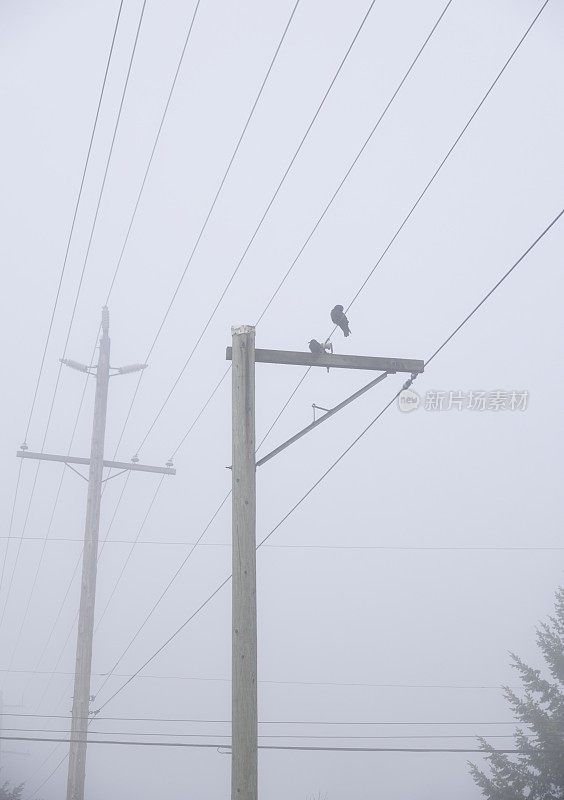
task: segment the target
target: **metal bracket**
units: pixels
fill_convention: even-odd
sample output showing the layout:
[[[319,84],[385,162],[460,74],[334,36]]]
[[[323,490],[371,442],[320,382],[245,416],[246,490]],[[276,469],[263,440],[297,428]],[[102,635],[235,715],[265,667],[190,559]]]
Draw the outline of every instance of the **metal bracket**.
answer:
[[[109,475],[100,482],[104,483],[111,479],[119,476],[125,473],[125,472],[129,470],[125,470],[125,469],[111,475]]]
[[[313,420],[315,423],[316,419],[316,410],[325,411],[323,412],[328,412],[332,409],[329,409],[319,406],[314,403],[312,404],[313,414]]]
[[[65,463],[65,466],[71,470],[80,477],[87,482],[88,482],[88,478],[73,467],[68,463]]]
[[[352,395],[327,412],[309,425],[304,428],[296,434],[255,463],[257,467],[261,466],[282,451],[301,438],[306,434],[328,419],[369,390],[388,376],[389,372],[384,372]]]

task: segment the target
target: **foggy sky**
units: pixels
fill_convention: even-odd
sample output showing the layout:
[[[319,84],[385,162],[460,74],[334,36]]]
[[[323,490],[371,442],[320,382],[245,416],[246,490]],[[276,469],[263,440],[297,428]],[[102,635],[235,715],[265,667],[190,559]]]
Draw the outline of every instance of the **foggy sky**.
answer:
[[[413,386],[423,397],[428,390],[528,390],[526,412],[387,411],[258,553],[259,719],[293,722],[260,729],[294,744],[473,747],[474,739],[349,739],[355,736],[507,735],[511,716],[498,688],[515,682],[509,650],[538,665],[534,626],[551,612],[555,588],[562,583],[562,553],[555,550],[454,550],[433,548],[561,547],[562,423],[561,312],[563,223],[543,240]],[[351,338],[334,337],[336,352],[427,359],[563,207],[563,6],[551,0],[517,55],[350,311]],[[4,358],[1,500],[7,537],[18,468],[14,454],[23,439],[115,20],[118,2],[3,0],[0,6],[2,97],[2,331]],[[305,350],[310,339],[329,335],[331,306],[349,303],[537,12],[538,0],[454,0],[421,59],[256,331],[258,347]],[[202,0],[160,140],[109,304],[113,365],[143,361],[189,255],[294,3]],[[162,465],[173,452],[225,371],[231,324],[254,324],[446,3],[377,2],[235,280],[139,455],[145,463]],[[204,327],[370,3],[302,0],[210,222],[151,358],[117,454],[124,461],[134,455]],[[230,489],[231,399],[228,376],[174,458],[177,475],[166,479],[143,525],[159,476],[133,473],[112,522],[124,478],[111,480],[104,495],[100,538],[110,535],[98,568],[97,618],[101,615],[130,551],[129,561],[94,640],[93,694],[117,659]],[[87,362],[194,6],[148,1],[66,355]],[[52,636],[48,638],[81,550],[86,484],[67,470],[50,529],[48,543],[11,673],[1,673],[4,702],[15,713],[70,714],[74,657],[79,581],[75,579]],[[463,754],[262,752],[259,757],[261,799],[300,800],[320,791],[330,800],[478,798]],[[225,720],[230,717],[230,586],[225,587],[144,672],[104,709],[104,716]],[[95,746],[88,751],[87,798],[228,798],[231,760],[215,750]],[[28,442],[30,449],[40,450],[141,8],[137,0],[125,5]],[[263,538],[398,391],[405,377],[396,374],[259,470],[257,538]],[[156,611],[92,706],[98,707],[165,641],[230,572],[230,505],[227,501]],[[61,465],[43,462],[26,522],[37,464],[25,462],[0,600],[2,608],[22,531],[24,539],[0,635],[0,668],[7,669],[19,632],[61,478]],[[357,372],[312,370],[267,439],[262,454],[311,421],[312,403],[330,408],[373,377]],[[2,743],[2,757],[2,776],[33,792],[65,753],[50,743]],[[299,367],[257,365],[257,437],[259,442],[304,372]],[[67,453],[84,383],[80,373],[63,370],[45,446],[46,452]],[[91,727],[102,732],[229,734],[229,725],[105,720]],[[113,457],[137,378],[123,375],[111,382],[105,453]],[[88,455],[94,393],[90,383],[72,447],[73,455]],[[4,717],[3,728],[67,730],[67,719]],[[66,763],[40,791],[43,800],[65,796]],[[302,721],[413,723],[395,726],[298,725]],[[295,739],[309,733],[341,739]]]

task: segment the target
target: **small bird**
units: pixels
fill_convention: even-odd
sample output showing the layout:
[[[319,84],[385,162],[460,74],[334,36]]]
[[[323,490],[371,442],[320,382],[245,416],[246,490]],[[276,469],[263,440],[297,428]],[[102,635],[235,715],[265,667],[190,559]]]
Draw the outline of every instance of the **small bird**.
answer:
[[[345,337],[348,337],[350,334],[349,322],[344,312],[344,307],[341,305],[336,305],[332,310],[330,314],[332,322],[340,328],[343,332]]]
[[[313,338],[309,343],[309,347],[310,351],[314,354],[324,354],[327,352],[333,353],[333,346],[331,342],[327,342],[321,343]],[[329,367],[327,367],[327,372],[329,372]]]
[[[312,353],[316,354],[320,354],[325,353],[325,349],[323,345],[318,340],[312,339],[309,343],[309,348]]]
[[[321,343],[313,338],[309,343],[309,348],[312,353],[319,354],[323,354],[327,352],[333,353],[333,347],[332,343],[327,341],[323,343]]]

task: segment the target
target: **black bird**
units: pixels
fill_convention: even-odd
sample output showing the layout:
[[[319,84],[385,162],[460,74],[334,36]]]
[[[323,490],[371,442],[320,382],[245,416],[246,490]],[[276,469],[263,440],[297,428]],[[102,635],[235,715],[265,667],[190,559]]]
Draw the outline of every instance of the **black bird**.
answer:
[[[332,310],[330,314],[332,322],[340,328],[343,332],[345,337],[348,337],[350,334],[349,322],[344,312],[344,307],[341,305],[336,305]]]
[[[313,338],[309,343],[309,348],[312,353],[317,354],[324,354],[327,352],[333,353],[333,348],[332,343],[328,342],[323,343],[323,344]],[[327,372],[329,372],[329,367],[327,367]]]
[[[332,343],[329,342],[321,343],[313,338],[309,343],[309,348],[312,353],[319,354],[323,354],[327,352],[333,353],[333,348]]]

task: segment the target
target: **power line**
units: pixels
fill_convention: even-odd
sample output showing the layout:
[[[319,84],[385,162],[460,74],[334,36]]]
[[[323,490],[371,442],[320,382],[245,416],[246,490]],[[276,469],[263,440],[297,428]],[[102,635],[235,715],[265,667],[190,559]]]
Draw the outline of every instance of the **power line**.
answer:
[[[66,268],[72,239],[81,199],[95,135],[110,66],[123,6],[123,0],[120,1],[109,52],[107,59],[101,88],[82,174],[67,242],[62,268],[60,274],[41,360],[25,432],[24,441],[27,440],[43,371],[47,352],[63,280]]]
[[[179,60],[176,67],[172,82],[155,138],[137,197],[125,237],[112,278],[106,299],[105,306],[107,304],[115,283],[122,261],[132,228],[153,160],[168,111],[191,36],[201,0],[197,0],[190,22]]]
[[[65,753],[63,757],[57,764],[55,767],[42,782],[37,787],[29,796],[29,798],[35,797],[38,793],[54,775],[62,765],[68,758],[68,753]],[[52,751],[48,756],[41,766],[43,766],[55,751]],[[57,745],[56,750],[60,745]]]
[[[341,190],[387,113],[412,71],[450,6],[453,0],[449,0],[430,31],[371,130],[368,136],[352,161],[338,185],[291,264],[268,301],[256,322],[255,327],[260,323],[276,297],[334,202]],[[232,365],[229,365],[198,415],[174,450],[171,457],[175,456],[205,409],[230,371]],[[277,417],[259,445],[258,450],[280,417]],[[290,398],[295,394],[296,389]]]
[[[196,547],[216,518],[232,492],[228,492],[224,497],[200,535],[199,540],[193,545],[184,559],[162,592],[145,617],[143,621],[118,658],[100,686],[97,691],[98,694],[104,687],[113,674],[115,670],[131,647],[149,620],[160,604],[174,582],[190,558]]]
[[[296,0],[262,82],[227,165],[208,211],[191,250],[184,268],[150,346],[145,361],[147,362],[159,338],[174,303],[190,267],[193,259],[238,153],[257,106],[267,83],[299,4],[300,0]],[[139,194],[112,282],[112,288],[116,277],[138,206],[141,195],[168,107],[170,102],[182,60],[188,42],[198,5],[196,8],[169,96],[155,143]],[[140,373],[116,447],[119,448],[143,379],[143,373]],[[205,334],[205,328],[201,335]]]
[[[38,668],[44,656],[64,607],[74,580],[78,572],[82,558],[82,554],[84,543],[82,543],[82,547],[75,565],[64,596],[59,607],[56,618],[46,639],[44,647],[35,667]],[[78,618],[78,610],[74,617],[58,657],[54,668],[44,688],[38,704],[38,708],[40,707],[50,686],[54,674],[63,657],[66,647],[71,636]],[[114,510],[98,555],[98,561],[100,560],[118,512],[121,502],[124,493],[132,472],[128,472],[124,482]],[[29,682],[26,691],[30,684]]]
[[[290,509],[258,545],[257,549],[264,545],[266,541],[270,538],[311,494],[365,435],[398,398],[400,389],[363,430],[297,502]],[[544,229],[541,233],[494,286],[445,340],[427,361],[426,366],[441,351],[474,315],[515,269],[552,228],[564,214],[564,207]],[[98,710],[102,709],[124,689],[156,657],[219,592],[231,579],[229,575],[182,624],[144,663],[132,676],[128,679],[102,704]]]
[[[321,111],[365,24],[371,12],[376,0],[372,0],[368,8],[322,98],[277,186],[232,273],[222,291],[219,298],[194,345],[187,359],[174,381],[170,390],[139,445],[138,450],[142,448],[155,426],[174,391],[182,377],[231,284],[235,278],[280,191]]]
[[[264,545],[268,549],[332,550],[387,551],[447,551],[510,552],[514,551],[519,552],[547,552],[564,551],[564,546],[495,546],[481,546],[471,545],[467,546],[433,545],[420,546],[416,545],[369,545],[311,544],[303,543],[301,544],[274,544]],[[231,548],[232,544],[228,542],[191,542],[167,540],[147,540],[113,539],[106,544],[163,546],[190,547],[197,546],[202,547]],[[73,537],[49,537],[47,541],[54,543],[63,543],[83,544],[83,540]],[[30,542],[34,541],[41,542],[46,541],[46,537],[25,537],[25,541]],[[8,537],[0,536],[0,540]]]
[[[357,300],[378,267],[411,217],[431,186],[470,125],[502,76],[539,18],[549,1],[545,1],[513,50],[476,108],[473,112],[450,148],[417,198],[407,214],[382,252],[358,290],[346,308],[347,312]],[[265,440],[273,429],[306,378],[312,367],[308,367],[294,388],[272,424],[267,431],[261,443]],[[336,329],[335,326],[328,339],[332,337]]]
[[[284,275],[262,311],[255,325],[256,328],[267,312],[275,298],[284,284],[337,197],[347,180],[387,113],[412,71],[443,18],[451,4],[453,0],[449,0],[430,31],[371,130],[368,136],[355,156],[328,202]],[[232,365],[229,365],[212,391],[198,415],[173,451],[171,458],[173,458],[183,444],[202,414],[230,371]],[[306,372],[269,428],[258,446],[258,451],[277,422],[308,373]]]
[[[366,726],[513,726],[526,723],[519,723],[514,720],[495,721],[487,720],[462,721],[428,720],[424,721],[416,720],[407,721],[341,720],[259,720],[259,725],[311,725]],[[189,718],[151,717],[135,717],[97,716],[88,717],[92,721],[147,722],[172,723],[231,724],[231,719]],[[4,717],[54,719],[72,720],[71,715],[16,713],[4,713]],[[559,723],[542,723],[543,727],[558,727]]]
[[[20,462],[18,470],[16,484],[11,509],[10,520],[8,528],[8,533],[6,537],[1,537],[7,539],[2,562],[2,569],[0,573],[0,589],[1,589],[3,582],[5,571],[6,562],[12,536],[13,525],[15,516],[15,512],[21,479],[23,463],[23,458]]]
[[[401,223],[347,307],[347,312],[361,293],[379,265],[409,220],[464,134],[523,43],[549,1],[546,0],[508,58],[471,116]],[[352,170],[363,152],[395,97],[408,76],[449,6],[450,2],[445,8],[399,85],[384,111],[354,159],[334,194],[325,208],[291,264],[259,318],[257,324],[261,321],[274,298],[291,273],[294,267],[337,195]],[[304,373],[261,440],[262,445],[279,420],[311,370],[311,366]],[[195,423],[193,423],[174,451],[174,455],[183,443],[192,429]],[[218,384],[204,405],[207,406],[219,387]],[[220,385],[228,375],[229,366],[221,378]],[[335,327],[329,337],[333,335]]]
[[[438,684],[386,683],[323,681],[277,680],[257,680],[257,684],[272,685],[309,686],[316,687],[339,687],[400,689],[477,690],[502,690],[508,688],[517,689],[521,686],[508,686],[504,684]],[[139,679],[162,680],[175,680],[197,682],[231,683],[231,678],[225,677],[214,677],[175,675],[138,675]],[[0,673],[41,675],[54,675],[65,677],[75,675],[69,671],[61,671],[21,669],[0,669]],[[112,677],[129,678],[130,674],[117,673],[113,672]],[[92,677],[107,677],[110,673],[92,673]]]
[[[259,739],[289,739],[302,740],[306,739],[327,740],[420,740],[439,739],[443,740],[464,739],[482,739],[486,737],[490,739],[515,739],[516,733],[504,734],[419,734],[411,735],[380,735],[314,734],[259,734]],[[91,733],[98,736],[114,736],[179,738],[220,738],[225,739],[227,734],[161,732],[115,731],[93,731]],[[68,729],[22,728],[2,728],[11,733],[31,733],[68,734]],[[531,735],[524,738],[532,738]]]
[[[64,465],[61,475],[49,521],[36,569],[28,597],[20,627],[12,652],[10,663],[10,668],[13,663],[17,649],[19,645],[37,584],[39,575],[53,523],[65,475],[67,474],[66,469],[66,465]],[[85,397],[89,376],[86,376],[80,400],[79,407],[72,432],[67,452],[69,454],[73,444],[76,434],[79,420]],[[22,533],[21,541],[25,538]]]
[[[103,610],[98,618],[94,632],[95,634],[105,616],[115,594],[123,577],[125,571],[133,553],[135,546],[137,545],[152,508],[156,500],[165,477],[163,474],[158,482],[154,493],[151,499],[145,514],[140,525],[135,539],[132,543],[124,563],[107,600]]]
[[[508,749],[497,749],[486,751],[482,748],[408,748],[332,746],[279,745],[259,745],[258,750],[310,751],[331,752],[384,752],[443,753],[475,753],[487,756],[492,752],[502,754],[522,754],[528,751],[514,748]],[[87,744],[123,745],[149,747],[206,748],[217,749],[222,746],[215,743],[160,742],[152,741],[118,740],[104,740],[87,738]],[[71,743],[78,740],[74,740],[67,738],[45,737],[18,737],[1,735],[0,739],[14,741],[45,742],[58,742]]]

